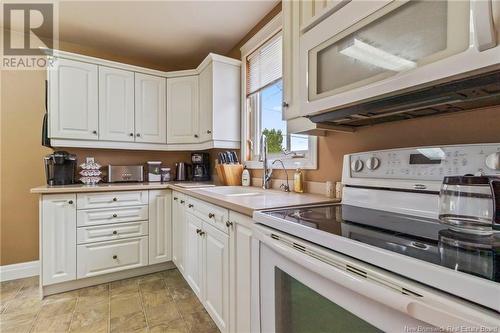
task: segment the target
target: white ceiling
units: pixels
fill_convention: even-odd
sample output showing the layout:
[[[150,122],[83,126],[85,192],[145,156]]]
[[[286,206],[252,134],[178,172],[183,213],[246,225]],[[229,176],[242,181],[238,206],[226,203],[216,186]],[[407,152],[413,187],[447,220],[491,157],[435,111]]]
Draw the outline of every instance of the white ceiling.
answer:
[[[163,68],[178,69],[194,68],[210,52],[226,54],[280,1],[276,0],[251,0],[237,1],[231,1],[59,1],[59,40],[81,45],[99,50],[106,54],[114,54],[135,59]]]

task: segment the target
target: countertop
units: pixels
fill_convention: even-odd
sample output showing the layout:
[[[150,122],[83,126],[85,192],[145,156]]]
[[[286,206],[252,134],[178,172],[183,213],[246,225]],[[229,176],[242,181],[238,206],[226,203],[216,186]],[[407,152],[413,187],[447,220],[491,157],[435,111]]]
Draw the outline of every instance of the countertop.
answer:
[[[294,206],[339,202],[339,199],[332,199],[317,194],[286,192],[271,189],[265,190],[258,187],[254,187],[248,188],[254,195],[240,195],[230,196],[212,192],[206,190],[214,187],[206,187],[211,183],[200,183],[197,185],[205,187],[184,187],[178,186],[179,182],[169,182],[167,183],[116,183],[112,184],[104,183],[93,186],[89,186],[81,184],[54,186],[42,186],[31,189],[31,193],[42,194],[75,193],[117,191],[144,190],[167,189],[171,189],[213,204],[241,213],[245,215],[252,216],[254,211]],[[197,184],[188,184],[191,186]]]

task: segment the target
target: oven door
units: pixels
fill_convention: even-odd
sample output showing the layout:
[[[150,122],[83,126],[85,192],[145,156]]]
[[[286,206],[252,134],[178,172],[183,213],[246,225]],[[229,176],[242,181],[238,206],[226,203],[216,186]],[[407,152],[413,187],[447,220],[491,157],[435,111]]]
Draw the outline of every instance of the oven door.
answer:
[[[403,283],[395,275],[373,268],[360,262],[291,237],[267,228],[258,226],[254,228],[253,237],[252,322],[252,332],[400,332],[425,328],[432,329],[462,325],[469,327],[487,326],[492,320],[494,325],[499,323],[453,298],[437,293],[433,295],[411,284]]]
[[[310,115],[371,99],[378,96],[387,96],[399,91],[491,66],[499,66],[500,47],[495,47],[497,43],[496,35],[500,28],[500,22],[495,22],[495,11],[491,8],[498,10],[500,6],[491,0],[471,1],[456,1],[452,0],[430,1],[382,0],[384,1],[352,1],[306,32],[300,38],[300,71],[302,115]]]

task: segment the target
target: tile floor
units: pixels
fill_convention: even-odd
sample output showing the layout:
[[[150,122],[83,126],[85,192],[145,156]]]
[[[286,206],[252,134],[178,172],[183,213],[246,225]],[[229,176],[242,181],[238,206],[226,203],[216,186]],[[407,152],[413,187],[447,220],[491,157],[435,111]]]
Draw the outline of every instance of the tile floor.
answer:
[[[220,332],[177,269],[173,269],[157,273],[95,286],[45,297],[43,300],[39,300],[38,277],[2,282],[0,286],[0,333],[15,332],[125,332]]]

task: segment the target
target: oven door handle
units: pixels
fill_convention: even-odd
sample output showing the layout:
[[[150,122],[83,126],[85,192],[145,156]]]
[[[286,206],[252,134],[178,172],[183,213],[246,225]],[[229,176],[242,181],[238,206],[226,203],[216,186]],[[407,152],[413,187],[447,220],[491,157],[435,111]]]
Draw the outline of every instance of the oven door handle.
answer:
[[[476,46],[479,51],[483,51],[491,48],[496,46],[496,36],[495,23],[493,19],[493,11],[492,7],[493,5],[492,0],[472,0],[473,20],[473,25],[475,36],[476,42]]]
[[[422,321],[438,327],[445,328],[450,326],[463,325],[478,327],[484,327],[490,324],[494,327],[500,326],[500,320],[477,311],[472,310],[470,306],[466,306],[454,300],[436,295],[427,294],[421,297],[405,294],[385,285],[339,268],[309,255],[300,250],[294,249],[263,233],[258,230],[254,229],[253,236],[279,254],[305,268],[333,282],[375,301]]]

